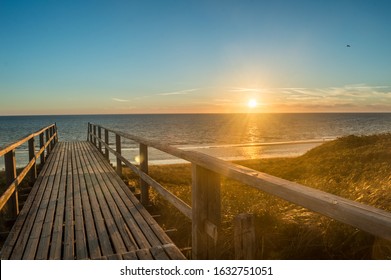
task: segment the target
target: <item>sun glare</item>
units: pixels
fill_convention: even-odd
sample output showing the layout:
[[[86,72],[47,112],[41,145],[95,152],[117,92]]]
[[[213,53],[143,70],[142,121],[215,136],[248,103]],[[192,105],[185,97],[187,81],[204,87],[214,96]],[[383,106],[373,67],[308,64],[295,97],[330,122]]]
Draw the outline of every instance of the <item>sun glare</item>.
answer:
[[[247,105],[249,108],[253,108],[257,107],[257,101],[254,99],[250,99],[247,104]]]

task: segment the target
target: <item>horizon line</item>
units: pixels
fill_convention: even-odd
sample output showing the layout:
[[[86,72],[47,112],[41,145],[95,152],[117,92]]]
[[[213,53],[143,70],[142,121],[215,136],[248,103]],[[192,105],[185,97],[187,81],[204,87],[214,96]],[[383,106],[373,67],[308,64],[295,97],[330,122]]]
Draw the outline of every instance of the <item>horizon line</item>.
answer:
[[[273,114],[391,114],[391,111],[337,111],[339,112],[331,111],[321,111],[317,112],[236,112],[228,113],[224,112],[220,113],[212,112],[206,112],[208,113],[203,112],[195,113],[197,112],[183,113],[184,112],[174,113],[176,112],[170,113],[165,112],[159,113],[89,113],[67,114],[14,114],[0,115],[0,117],[18,117],[41,116],[99,116],[122,115],[232,115],[236,114],[247,115]]]

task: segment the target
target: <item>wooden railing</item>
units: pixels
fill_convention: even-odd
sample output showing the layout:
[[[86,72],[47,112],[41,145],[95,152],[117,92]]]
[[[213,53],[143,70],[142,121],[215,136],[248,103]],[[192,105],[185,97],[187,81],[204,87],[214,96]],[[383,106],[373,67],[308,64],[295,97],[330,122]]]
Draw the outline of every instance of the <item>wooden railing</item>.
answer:
[[[158,141],[148,140],[137,136],[88,123],[88,140],[96,146],[105,156],[109,161],[109,152],[113,153],[117,159],[116,172],[121,175],[122,171],[122,163],[126,165],[140,177],[141,183],[141,200],[143,204],[148,204],[148,186],[152,187],[170,202],[187,217],[192,220],[192,251],[193,259],[213,259],[215,252],[221,217],[220,182],[220,176],[228,177],[311,210],[385,239],[391,240],[391,213],[315,189],[279,178],[213,157],[205,154],[193,151],[184,151]],[[171,193],[148,175],[148,147],[152,147],[161,151],[190,162],[192,166],[192,207],[191,207]],[[140,163],[138,168],[121,154],[121,137],[137,142],[140,146]],[[115,150],[110,147],[109,138],[109,133],[113,133],[115,137]],[[102,139],[102,130],[104,130],[104,139]]]
[[[4,147],[0,147],[0,157],[4,156],[6,184],[6,189],[0,198],[0,210],[2,210],[5,205],[9,206],[5,210],[7,211],[6,215],[8,219],[13,219],[19,214],[18,187],[28,173],[33,181],[37,178],[37,160],[39,157],[41,166],[45,161],[45,149],[46,151],[46,157],[51,152],[58,140],[56,124],[52,124],[20,139]],[[15,150],[28,141],[28,149],[29,161],[28,163],[19,174],[17,174]],[[39,150],[35,151],[35,137],[39,137]]]

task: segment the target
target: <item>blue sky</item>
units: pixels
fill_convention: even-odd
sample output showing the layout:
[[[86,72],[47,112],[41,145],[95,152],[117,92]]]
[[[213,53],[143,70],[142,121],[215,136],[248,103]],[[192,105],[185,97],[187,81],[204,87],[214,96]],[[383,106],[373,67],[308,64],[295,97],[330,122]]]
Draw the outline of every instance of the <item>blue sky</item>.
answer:
[[[190,113],[281,112],[391,111],[391,16],[391,1],[266,1],[262,0],[220,1],[215,0],[149,1],[8,1],[0,0],[0,115],[39,114],[138,113]],[[258,107],[249,109],[246,105],[249,99],[257,99]]]

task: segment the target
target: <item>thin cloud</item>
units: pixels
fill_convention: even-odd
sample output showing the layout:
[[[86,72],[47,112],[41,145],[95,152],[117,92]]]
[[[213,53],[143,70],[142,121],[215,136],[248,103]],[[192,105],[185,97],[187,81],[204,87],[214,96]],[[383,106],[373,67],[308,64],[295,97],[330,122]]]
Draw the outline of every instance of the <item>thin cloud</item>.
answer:
[[[229,91],[234,92],[260,92],[263,90],[259,88],[230,88]]]
[[[120,102],[130,102],[130,100],[121,99],[117,98],[112,98],[113,101]]]
[[[381,104],[391,106],[391,86],[372,86],[364,84],[358,84],[354,85],[348,85],[340,87],[314,88],[278,88],[266,90],[272,96],[270,101],[280,103],[280,104],[285,103],[291,106],[316,106],[320,106],[326,108],[327,106],[342,107],[347,108],[349,104],[352,105],[362,107],[377,106]]]
[[[191,94],[191,93],[196,91],[200,89],[189,89],[185,90],[177,91],[172,92],[160,93],[156,95],[163,96],[180,95],[184,95]]]

